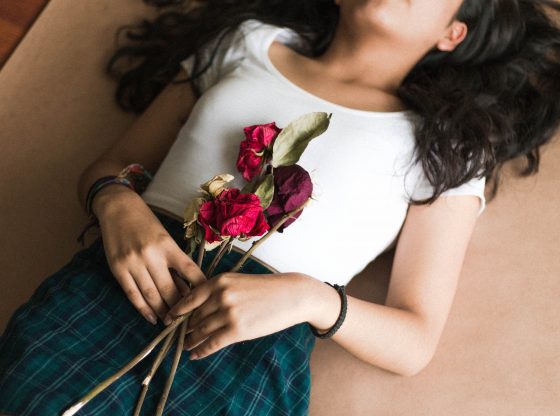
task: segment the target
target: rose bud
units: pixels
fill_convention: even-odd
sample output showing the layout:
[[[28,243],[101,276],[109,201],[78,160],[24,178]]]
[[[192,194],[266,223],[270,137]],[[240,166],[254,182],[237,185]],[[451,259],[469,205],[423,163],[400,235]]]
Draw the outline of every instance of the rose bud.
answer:
[[[305,169],[298,165],[294,164],[289,166],[281,166],[273,169],[274,185],[274,195],[271,203],[266,212],[270,226],[272,227],[286,214],[304,204],[312,194],[313,184],[309,174]],[[283,230],[297,219],[303,210],[300,210],[287,220],[278,228],[277,232],[283,232]]]

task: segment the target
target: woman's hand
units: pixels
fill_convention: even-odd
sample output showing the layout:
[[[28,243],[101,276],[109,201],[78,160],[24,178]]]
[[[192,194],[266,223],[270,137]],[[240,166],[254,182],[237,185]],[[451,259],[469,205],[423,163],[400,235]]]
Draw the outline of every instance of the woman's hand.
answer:
[[[183,295],[190,292],[187,283],[174,273],[178,272],[195,286],[206,281],[206,277],[194,261],[180,248],[148,206],[138,194],[121,185],[111,185],[101,190],[94,200],[93,209],[99,220],[106,257],[111,271],[129,299],[138,311],[150,322],[157,323],[156,315],[162,319],[168,311]]]
[[[233,343],[256,338],[274,333],[306,320],[304,315],[305,297],[303,292],[305,275],[296,273],[254,274],[230,273],[221,273],[194,288],[172,308],[164,322],[167,326],[176,317],[195,310],[188,319],[188,326],[184,349],[191,351],[191,358],[201,358],[211,354],[224,347]]]

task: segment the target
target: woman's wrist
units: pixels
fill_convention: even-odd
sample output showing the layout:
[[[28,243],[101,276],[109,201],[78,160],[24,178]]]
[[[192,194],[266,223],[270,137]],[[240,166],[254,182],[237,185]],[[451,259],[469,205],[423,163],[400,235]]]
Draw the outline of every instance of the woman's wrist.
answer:
[[[140,196],[128,187],[121,184],[114,183],[105,186],[97,193],[93,199],[91,207],[92,207],[92,211],[98,219],[102,219],[104,217],[113,209],[123,203],[129,202],[131,198],[136,198]]]
[[[306,321],[321,333],[325,333],[337,322],[341,307],[341,300],[337,291],[330,286],[319,280],[307,275],[301,274],[302,278],[302,286],[299,292],[303,298],[302,303],[304,306],[304,316]]]

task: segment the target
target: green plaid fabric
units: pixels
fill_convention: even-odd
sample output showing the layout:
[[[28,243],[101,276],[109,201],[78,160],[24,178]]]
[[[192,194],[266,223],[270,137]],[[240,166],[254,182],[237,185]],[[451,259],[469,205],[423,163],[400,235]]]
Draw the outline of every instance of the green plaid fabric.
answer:
[[[147,322],[132,305],[113,276],[107,264],[100,237],[90,246],[76,253],[69,263],[47,278],[35,291],[29,300],[14,312],[0,340],[0,413],[22,416],[42,416],[59,415],[97,384],[115,372],[141,351],[165,327],[160,321],[155,327]],[[308,415],[310,384],[309,359],[316,339],[305,322],[267,336],[230,345],[200,360],[188,361],[189,351],[183,352],[164,413],[170,416],[186,415],[193,416]],[[76,413],[81,416],[118,415],[131,415],[141,389],[141,384],[161,344],[150,355]],[[153,415],[171,366],[172,354],[168,354],[152,381],[145,400],[142,415]],[[155,211],[158,218],[180,246],[184,247],[182,223]],[[233,250],[220,261],[217,272],[228,271],[241,255]],[[272,273],[268,268],[250,259],[239,272],[245,273]],[[203,266],[207,266],[216,251],[206,253]]]

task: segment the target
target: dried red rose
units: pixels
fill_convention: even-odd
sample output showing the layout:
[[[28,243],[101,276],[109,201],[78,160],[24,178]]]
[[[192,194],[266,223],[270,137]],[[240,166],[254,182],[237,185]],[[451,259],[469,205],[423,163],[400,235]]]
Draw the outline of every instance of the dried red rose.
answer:
[[[252,193],[242,194],[238,188],[231,188],[223,190],[218,197],[206,202],[201,205],[198,218],[205,231],[205,240],[210,243],[221,240],[221,236],[229,236],[236,237],[240,236],[243,238],[263,235],[270,228],[264,215],[258,196]]]
[[[262,169],[266,162],[266,158],[270,153],[274,140],[282,129],[278,128],[274,122],[264,124],[248,126],[244,128],[246,139],[241,142],[238,158],[236,164],[237,169],[241,172],[245,180],[250,181],[261,173]]]

